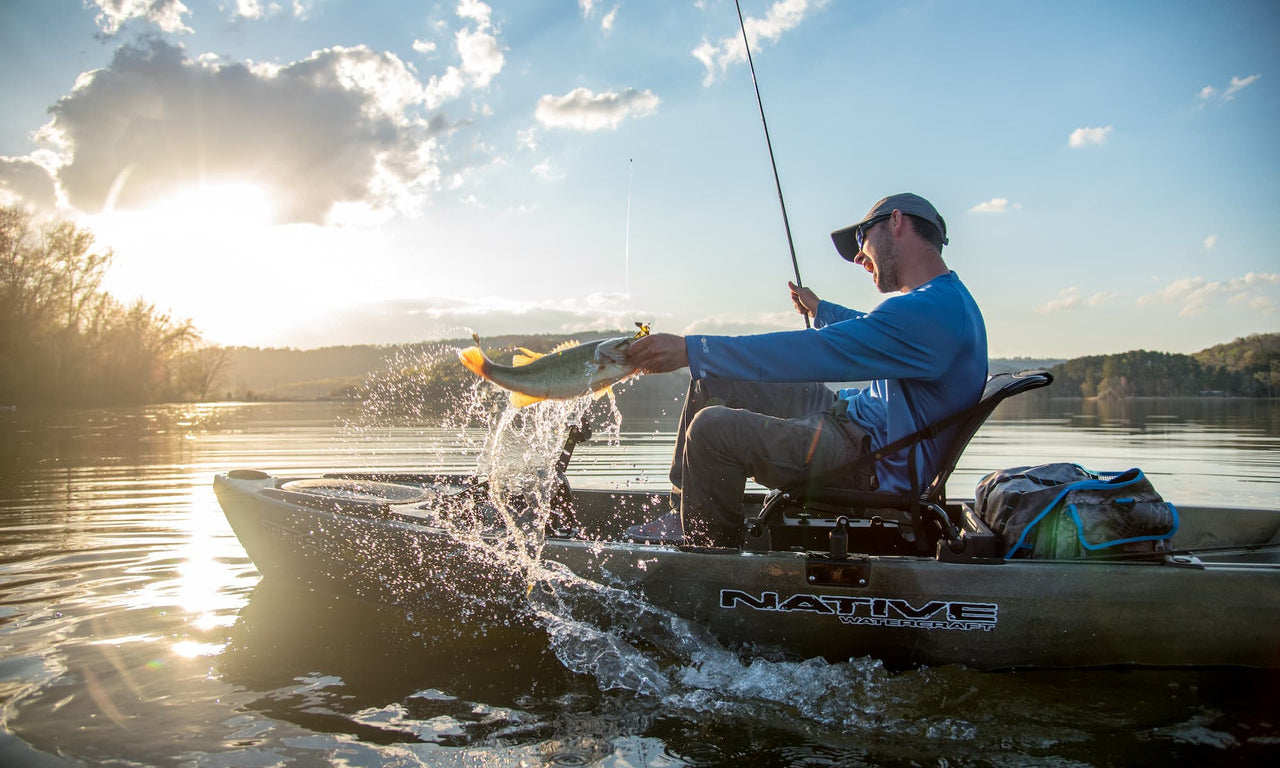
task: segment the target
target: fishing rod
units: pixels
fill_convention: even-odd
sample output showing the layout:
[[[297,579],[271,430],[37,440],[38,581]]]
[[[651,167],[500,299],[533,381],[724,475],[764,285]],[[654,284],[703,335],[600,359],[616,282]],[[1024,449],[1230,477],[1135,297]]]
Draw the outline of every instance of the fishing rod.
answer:
[[[750,50],[748,38],[739,0],[734,0],[739,20],[753,84],[764,131],[772,169],[774,177],[792,263],[795,276],[795,284],[799,287],[803,286],[800,275],[797,258],[775,160],[761,96]],[[805,312],[804,317],[806,329],[810,327],[809,313]]]

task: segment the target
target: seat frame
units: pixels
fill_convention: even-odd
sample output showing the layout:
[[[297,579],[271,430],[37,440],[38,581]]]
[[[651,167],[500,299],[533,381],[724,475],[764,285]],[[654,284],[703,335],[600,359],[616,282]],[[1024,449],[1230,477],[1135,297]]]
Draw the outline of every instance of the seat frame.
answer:
[[[773,490],[765,497],[759,512],[747,521],[743,547],[747,552],[794,548],[799,537],[814,543],[826,533],[828,554],[841,559],[847,555],[851,542],[869,544],[884,554],[935,555],[949,559],[998,558],[996,538],[968,508],[947,503],[945,486],[974,435],[999,404],[1010,397],[1049,385],[1054,377],[1047,371],[1031,370],[990,376],[977,403],[881,448],[870,456],[873,462],[908,448],[908,476],[913,479],[913,487],[905,492],[860,491],[834,488]],[[923,484],[916,469],[917,444],[936,437],[955,426],[956,430],[933,475]],[[806,537],[784,529],[807,526]]]

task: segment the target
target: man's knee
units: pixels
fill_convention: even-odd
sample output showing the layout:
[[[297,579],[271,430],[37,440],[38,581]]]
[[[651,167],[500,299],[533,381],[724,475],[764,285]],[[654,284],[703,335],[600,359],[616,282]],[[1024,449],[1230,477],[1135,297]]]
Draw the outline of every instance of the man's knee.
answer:
[[[699,411],[689,424],[686,434],[686,450],[704,455],[709,452],[724,454],[729,453],[735,442],[732,436],[736,427],[737,417],[741,412],[725,406],[716,405],[707,407]]]

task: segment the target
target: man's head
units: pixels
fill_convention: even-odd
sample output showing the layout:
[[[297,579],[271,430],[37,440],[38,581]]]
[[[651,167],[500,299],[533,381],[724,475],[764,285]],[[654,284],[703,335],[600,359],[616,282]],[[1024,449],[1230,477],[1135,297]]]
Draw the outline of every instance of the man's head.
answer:
[[[843,258],[864,267],[873,274],[877,288],[884,293],[918,286],[923,275],[933,276],[940,268],[945,269],[940,257],[941,249],[947,242],[945,221],[932,204],[922,197],[911,193],[901,193],[879,200],[859,222],[832,233],[833,242]]]
[[[854,262],[861,248],[860,241],[869,229],[879,222],[888,219],[895,209],[908,217],[913,230],[940,252],[947,241],[945,221],[930,202],[921,196],[911,193],[899,193],[884,198],[877,202],[859,222],[833,232],[831,236],[837,250],[844,259]]]

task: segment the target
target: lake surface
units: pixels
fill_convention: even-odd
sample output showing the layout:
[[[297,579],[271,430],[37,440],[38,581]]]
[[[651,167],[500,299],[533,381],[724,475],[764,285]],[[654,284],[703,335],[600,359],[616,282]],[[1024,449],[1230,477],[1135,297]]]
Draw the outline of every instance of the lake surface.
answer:
[[[839,663],[717,656],[696,664],[663,662],[652,649],[615,646],[612,662],[657,667],[669,684],[661,694],[618,686],[618,676],[562,661],[563,645],[501,624],[478,626],[446,616],[414,616],[262,579],[222,516],[210,486],[214,473],[247,466],[282,474],[369,469],[473,471],[485,442],[485,432],[372,417],[357,405],[332,403],[182,405],[56,413],[0,412],[0,765],[223,766],[836,766],[1052,766],[1275,765],[1280,758],[1280,677],[1248,671],[1055,671],[980,673],[957,666],[892,672],[865,658]],[[1143,400],[1109,404],[1029,400],[1007,402],[973,441],[949,487],[953,496],[968,497],[978,479],[992,469],[1066,459],[1105,471],[1141,466],[1166,498],[1176,503],[1280,508],[1280,404],[1222,399]],[[623,423],[620,430],[579,447],[568,475],[575,486],[665,489],[672,423]]]

